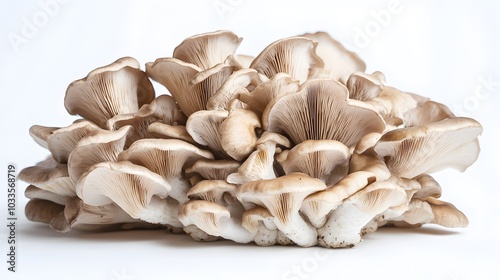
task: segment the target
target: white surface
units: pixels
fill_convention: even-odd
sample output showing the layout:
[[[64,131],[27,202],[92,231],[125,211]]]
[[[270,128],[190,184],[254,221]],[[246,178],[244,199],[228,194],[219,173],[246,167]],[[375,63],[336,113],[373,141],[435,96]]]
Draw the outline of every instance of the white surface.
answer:
[[[48,15],[39,4],[50,1],[2,1],[0,5],[1,26],[0,119],[2,131],[0,167],[6,169],[7,163],[14,162],[21,169],[43,159],[48,154],[28,136],[30,125],[65,126],[76,118],[66,114],[63,103],[64,94],[68,83],[85,76],[92,69],[109,63],[122,56],[133,56],[143,64],[159,57],[170,57],[174,47],[187,36],[220,29],[229,29],[244,38],[238,52],[255,55],[268,44],[282,37],[320,30],[328,32],[364,59],[370,71],[380,70],[385,73],[389,84],[406,91],[415,92],[446,104],[459,115],[473,117],[482,123],[485,130],[481,138],[482,152],[478,161],[463,174],[450,170],[435,175],[443,187],[443,200],[452,202],[468,216],[470,223],[467,229],[451,230],[433,226],[404,230],[384,229],[370,235],[356,248],[345,250],[330,250],[318,248],[279,247],[263,248],[252,245],[238,245],[230,242],[198,243],[186,236],[144,231],[101,233],[81,233],[57,234],[44,225],[27,222],[22,214],[26,199],[22,196],[26,184],[18,182],[18,273],[10,273],[4,260],[7,252],[7,228],[1,225],[0,279],[201,279],[347,279],[365,277],[399,279],[500,279],[500,239],[497,231],[500,211],[498,179],[499,137],[500,60],[499,5],[497,1],[417,1],[399,0],[394,6],[388,1],[255,1],[233,0],[181,1],[65,1]],[[0,191],[0,218],[6,223],[6,191]],[[390,6],[393,13],[381,24],[373,17]],[[362,43],[357,36],[358,31],[371,27],[371,34]],[[23,43],[13,44],[10,40],[14,34],[25,37]],[[26,31],[26,26],[38,19],[36,30]],[[223,7],[224,2],[231,10],[217,12],[215,6]],[[165,89],[158,87],[158,94],[166,93]],[[491,81],[486,88],[484,80]],[[4,170],[1,179],[6,182]]]

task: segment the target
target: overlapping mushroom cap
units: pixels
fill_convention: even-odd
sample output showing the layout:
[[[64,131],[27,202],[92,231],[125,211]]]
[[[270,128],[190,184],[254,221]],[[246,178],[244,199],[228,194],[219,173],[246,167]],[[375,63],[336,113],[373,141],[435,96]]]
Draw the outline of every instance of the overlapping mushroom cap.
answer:
[[[294,244],[305,247],[317,245],[331,248],[352,247],[361,241],[362,236],[382,226],[419,226],[428,222],[448,227],[465,227],[469,221],[453,204],[439,200],[443,189],[430,174],[448,167],[463,171],[476,161],[480,151],[478,137],[482,132],[482,126],[475,120],[456,116],[444,105],[418,95],[407,93],[389,85],[381,72],[365,73],[366,66],[359,56],[348,50],[324,32],[284,38],[270,44],[254,57],[236,53],[242,39],[232,32],[225,30],[190,36],[174,49],[171,57],[163,57],[147,63],[143,72],[135,59],[126,57],[92,71],[84,78],[71,83],[66,91],[65,106],[70,114],[76,114],[83,118],[66,127],[32,126],[29,133],[36,142],[51,153],[47,159],[22,171],[18,177],[31,185],[24,192],[30,200],[26,207],[28,220],[46,223],[56,231],[83,230],[109,230],[139,228],[162,228],[176,232],[183,231],[199,241],[227,239],[240,243],[254,242],[261,246]],[[150,78],[164,86],[169,94],[156,97]]]

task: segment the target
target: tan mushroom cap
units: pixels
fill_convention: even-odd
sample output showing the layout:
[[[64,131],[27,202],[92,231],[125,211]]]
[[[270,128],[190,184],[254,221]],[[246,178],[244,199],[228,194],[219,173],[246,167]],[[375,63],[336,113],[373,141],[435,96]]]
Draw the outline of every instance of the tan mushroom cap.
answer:
[[[203,95],[199,96],[204,92],[197,91],[192,89],[191,80],[202,70],[195,65],[173,58],[159,58],[152,62],[146,63],[146,74],[154,80],[165,86],[176,101],[182,112],[188,117],[194,112],[205,109],[208,98]]]
[[[90,72],[85,78],[75,81],[69,85],[66,92],[64,104],[68,112],[73,115],[77,114],[105,129],[106,121],[116,115],[137,112],[142,105],[150,103],[154,98],[155,93],[152,85],[146,74],[139,69],[139,63],[134,59],[130,57],[124,57],[107,66],[102,67]]]
[[[228,175],[237,171],[240,165],[240,162],[232,160],[222,159],[224,160],[204,160],[202,159],[197,161],[191,166],[186,168],[185,173],[197,173],[205,179],[210,180],[225,180],[228,176]]]
[[[422,103],[418,103],[416,108],[408,111],[404,114],[404,121],[405,127],[410,127],[422,125],[443,120],[449,118],[455,117],[448,107],[440,103],[432,101],[427,101]]]
[[[421,189],[416,192],[413,196],[413,198],[420,199],[424,200],[430,197],[437,198],[441,196],[442,191],[441,187],[437,181],[431,176],[427,174],[422,174],[414,178],[421,185]]]
[[[229,110],[231,101],[237,99],[240,92],[248,92],[247,88],[254,88],[261,82],[259,74],[255,69],[245,68],[234,72],[228,77],[220,87],[208,100],[206,107],[209,110]]]
[[[268,141],[258,145],[256,150],[250,154],[246,160],[239,166],[237,172],[232,173],[228,175],[226,180],[230,183],[240,185],[252,181],[271,179],[276,178],[276,175],[274,171],[274,157],[276,150],[276,143],[272,141]]]
[[[340,142],[333,140],[306,140],[295,146],[288,152],[286,158],[281,160],[278,160],[286,174],[296,172],[301,172],[307,174],[311,177],[319,179],[326,182],[329,176],[336,167],[346,165],[350,156],[349,148]]]
[[[59,127],[47,127],[39,125],[34,125],[30,127],[29,132],[30,135],[36,143],[45,148],[48,149],[48,139],[52,132],[57,130],[61,128]]]
[[[317,32],[313,34],[308,33],[301,35],[317,42],[316,52],[319,57],[323,60],[324,64],[322,71],[316,75],[336,80],[345,83],[352,73],[358,71],[364,71],[366,67],[365,63],[361,59],[356,53],[346,50],[344,46],[334,39],[326,32]]]
[[[25,214],[26,218],[30,221],[36,222],[40,222],[48,224],[58,215],[64,211],[64,205],[59,204],[48,200],[38,199],[32,199],[28,201],[25,207]]]
[[[227,117],[230,113],[227,111],[205,110],[200,110],[190,115],[188,119],[186,124],[186,128],[188,132],[195,141],[199,144],[208,147],[220,157],[228,157],[222,146],[221,142],[221,138],[220,127],[222,123]]]
[[[373,108],[385,118],[387,123],[391,122],[395,124],[395,125],[399,125],[401,121],[404,117],[404,114],[417,106],[417,102],[412,97],[412,96],[393,87],[384,86],[381,91],[379,95],[369,100],[365,101],[368,104],[373,106]]]
[[[127,162],[104,162],[92,166],[79,180],[77,186],[77,194],[85,203],[94,206],[99,206],[109,204],[114,202],[118,205],[133,218],[140,219],[152,223],[170,224],[174,226],[181,226],[171,212],[175,210],[166,200],[171,188],[167,181],[161,176],[151,171],[144,167]]]
[[[67,163],[70,154],[74,149],[79,141],[86,136],[97,131],[101,131],[101,129],[92,123],[86,120],[82,120],[74,123],[68,126],[54,131],[50,133],[47,140],[48,144],[48,148],[51,153],[53,158],[57,161],[61,163]]]
[[[66,201],[67,197],[54,193],[50,191],[39,188],[33,185],[29,185],[25,190],[24,194],[26,198],[33,199],[38,199],[51,201],[58,204],[63,205],[67,202]]]
[[[297,92],[299,87],[299,83],[297,80],[293,80],[288,74],[284,73],[278,73],[270,79],[257,85],[253,91],[246,93],[242,93],[238,96],[240,101],[246,104],[246,108],[251,110],[261,116],[265,108],[270,102],[270,101],[279,96],[295,93]]]
[[[257,232],[259,229],[259,223],[262,223],[267,228],[271,230],[276,230],[277,228],[273,221],[273,217],[269,211],[262,207],[257,206],[257,207],[248,210],[243,213],[242,218],[242,226],[251,232]]]
[[[216,203],[223,206],[227,206],[228,204],[227,197],[225,197],[226,194],[232,197],[234,196],[237,190],[237,186],[233,184],[228,183],[223,180],[202,180],[192,187],[187,193],[188,198],[193,200],[196,199],[208,201]]]
[[[376,77],[366,73],[362,72],[354,72],[347,81],[346,86],[349,91],[349,98],[358,100],[362,101],[366,101],[374,98],[380,95],[382,91],[382,84],[380,80]]]
[[[227,57],[235,52],[242,40],[237,35],[230,31],[220,30],[220,31],[205,33],[186,38],[183,42],[174,49],[173,56],[175,58],[195,65],[203,70],[210,68],[220,63],[224,62]]]
[[[241,54],[231,54],[225,59],[224,63],[232,66],[237,70],[243,69],[245,68],[249,68],[251,64],[255,57],[253,56]]]
[[[356,100],[349,100],[346,87],[338,82],[330,80],[312,80],[302,85],[298,93],[287,95],[271,102],[263,113],[263,127],[268,130],[284,134],[289,137],[296,145],[306,140],[336,140],[350,147],[355,145],[364,135],[374,132],[382,132],[385,128],[385,124],[381,116],[364,103]]]
[[[194,224],[209,235],[218,236],[222,236],[222,231],[220,226],[221,220],[226,220],[230,218],[230,213],[228,209],[215,203],[207,201],[201,200],[192,200],[182,205],[179,211],[179,218],[182,223],[186,226]]]
[[[447,167],[451,167],[462,172],[476,160],[480,150],[477,138],[482,132],[482,127],[477,121],[467,118],[451,118],[421,126],[415,127],[397,129],[384,134],[374,147],[375,152],[381,157],[383,157],[391,173],[398,176],[408,178],[412,178],[424,173],[430,173],[441,170]]]
[[[197,144],[187,131],[186,126],[182,125],[171,125],[160,122],[152,122],[147,128],[147,133],[154,138],[167,139],[175,139],[182,140],[195,145]]]
[[[227,117],[222,122],[219,127],[220,137],[220,144],[224,152],[236,160],[240,161],[246,158],[254,149],[257,140],[256,129],[261,127],[260,118],[252,111],[244,109],[235,109],[230,111]]]
[[[31,184],[41,189],[49,191],[61,196],[68,197],[76,196],[75,187],[76,183],[69,176],[67,165],[56,162],[52,157],[49,157],[45,160],[40,162],[33,166],[25,168],[18,174],[18,178],[26,183]]]
[[[316,52],[317,43],[305,37],[291,37],[276,41],[267,46],[252,62],[250,67],[270,78],[274,77],[277,73],[288,73],[293,79],[297,80],[301,83],[305,82],[308,78],[314,75],[318,68],[323,67],[323,62]]]
[[[80,177],[93,165],[102,162],[117,161],[118,155],[124,150],[127,137],[132,134],[133,127],[129,126],[125,126],[115,131],[99,130],[91,133],[79,141],[69,156],[68,161],[68,172],[73,181],[77,182]]]

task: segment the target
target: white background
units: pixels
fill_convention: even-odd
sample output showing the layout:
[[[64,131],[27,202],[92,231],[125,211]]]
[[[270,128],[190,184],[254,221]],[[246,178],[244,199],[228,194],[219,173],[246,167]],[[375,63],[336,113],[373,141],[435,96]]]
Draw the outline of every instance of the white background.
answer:
[[[500,6],[497,1],[420,1],[416,0],[340,1],[259,1],[237,0],[178,1],[61,1],[49,11],[42,5],[56,0],[23,1],[2,0],[0,5],[0,81],[1,165],[1,170],[0,213],[0,279],[201,279],[345,279],[365,277],[402,279],[500,279],[499,196],[498,180],[500,151],[498,147],[500,110]],[[480,139],[482,150],[479,160],[464,173],[448,170],[434,175],[443,187],[443,200],[452,202],[469,217],[470,223],[467,229],[451,230],[435,226],[404,230],[384,229],[365,237],[363,242],[353,249],[331,250],[316,248],[280,247],[263,248],[252,245],[238,245],[230,242],[198,243],[186,236],[144,231],[101,233],[72,232],[65,234],[54,233],[45,225],[27,222],[23,215],[25,182],[18,182],[17,273],[8,273],[6,261],[7,248],[6,207],[6,171],[8,162],[15,163],[20,170],[45,158],[47,152],[32,141],[28,133],[30,125],[67,126],[76,118],[65,113],[63,99],[67,85],[74,80],[82,78],[92,69],[109,63],[122,56],[134,56],[143,65],[158,58],[171,56],[175,46],[190,35],[229,28],[244,39],[237,52],[256,55],[268,44],[278,39],[307,32],[326,31],[364,59],[370,72],[379,70],[385,73],[389,84],[405,91],[415,92],[446,104],[459,115],[473,117],[483,124],[484,132]],[[167,93],[166,89],[158,87],[157,95]]]

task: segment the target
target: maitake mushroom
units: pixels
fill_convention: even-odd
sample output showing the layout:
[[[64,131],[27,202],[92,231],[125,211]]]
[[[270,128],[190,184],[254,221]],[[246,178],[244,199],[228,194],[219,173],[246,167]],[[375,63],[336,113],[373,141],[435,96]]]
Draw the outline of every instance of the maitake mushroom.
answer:
[[[159,58],[146,64],[143,72],[135,59],[126,57],[92,71],[84,78],[71,83],[66,91],[65,106],[69,113],[83,118],[66,127],[31,126],[29,133],[36,142],[50,152],[50,156],[36,165],[23,169],[18,178],[30,184],[25,193],[30,200],[26,206],[28,220],[46,223],[59,233],[71,230],[110,230],[140,228],[162,228],[177,232],[185,232],[200,241],[227,239],[240,243],[254,242],[261,246],[295,244],[299,246],[352,247],[361,241],[362,236],[383,226],[414,227],[429,223],[450,227],[466,227],[469,220],[453,204],[438,200],[443,189],[429,173],[451,167],[463,172],[476,161],[480,151],[478,137],[482,132],[482,126],[473,119],[456,116],[444,105],[418,95],[407,93],[387,84],[385,77],[381,72],[365,73],[366,66],[359,56],[347,50],[325,32],[291,37],[275,41],[254,57],[236,53],[242,39],[230,31],[217,31],[186,38],[173,52],[172,57]],[[165,86],[169,94],[155,97],[151,79]]]

